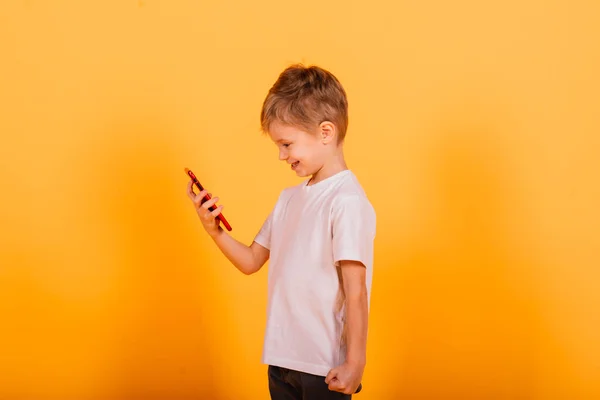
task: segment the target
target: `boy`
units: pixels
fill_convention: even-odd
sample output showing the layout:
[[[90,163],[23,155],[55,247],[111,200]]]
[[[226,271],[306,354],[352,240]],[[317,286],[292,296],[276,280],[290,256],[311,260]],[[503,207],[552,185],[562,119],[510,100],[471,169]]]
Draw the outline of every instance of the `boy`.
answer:
[[[315,66],[292,65],[283,71],[264,100],[261,116],[262,129],[278,147],[280,160],[287,162],[299,177],[310,177],[300,184],[283,190],[276,204],[250,246],[240,243],[223,230],[215,218],[223,209],[222,204],[211,212],[207,209],[217,203],[217,196],[201,204],[206,191],[194,195],[190,181],[188,192],[205,229],[225,256],[244,274],[256,273],[269,259],[267,321],[262,360],[268,367],[269,390],[272,400],[295,399],[348,399],[359,390],[366,361],[367,326],[373,263],[373,246],[376,222],[375,212],[355,176],[346,166],[343,153],[343,144],[348,122],[347,99],[343,87],[330,72]]]

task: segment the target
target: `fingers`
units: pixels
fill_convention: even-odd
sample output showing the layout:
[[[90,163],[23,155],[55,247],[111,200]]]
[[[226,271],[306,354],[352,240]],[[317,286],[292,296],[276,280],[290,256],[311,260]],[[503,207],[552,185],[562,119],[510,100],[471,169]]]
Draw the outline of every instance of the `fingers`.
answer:
[[[224,205],[221,205],[211,212],[211,213],[215,218],[219,215],[224,207]]]
[[[194,191],[193,187],[193,183],[190,179],[187,184],[187,193],[189,198],[195,202],[200,201],[207,193],[206,189],[197,194]]]
[[[328,389],[331,391],[335,391],[342,392],[345,388],[343,384],[336,378],[335,378],[331,380],[328,385]]]
[[[193,182],[190,180],[187,185],[187,193],[189,198],[193,200],[194,200],[196,195],[193,191]]]
[[[206,190],[203,190],[197,194],[196,193],[192,199],[197,207],[200,207],[203,203],[204,199],[208,194]]]
[[[330,391],[334,391],[348,394],[348,384],[347,380],[341,375],[338,368],[334,368],[328,373],[325,379],[326,384],[328,384],[328,388]]]
[[[218,202],[220,198],[218,197],[211,198],[203,203],[200,203],[204,197],[203,195],[198,202],[198,197],[201,197],[202,191],[194,201],[198,208],[199,213],[201,214],[202,218],[209,219],[213,219],[217,217],[221,212],[224,206],[223,205],[217,206],[213,211],[209,209],[214,206]]]
[[[325,381],[328,385],[329,384],[331,380],[337,376],[337,369],[335,368],[330,370],[325,379]]]
[[[206,209],[210,209],[210,207],[214,206],[219,199],[219,197],[215,197],[213,198],[212,198],[203,203],[201,207],[205,208]]]
[[[347,394],[353,394],[354,392],[351,388],[350,384],[347,382],[343,382],[336,378],[332,380],[331,380],[328,386],[328,390]]]
[[[194,203],[197,209],[200,216],[204,219],[208,220],[213,219],[219,216],[224,206],[220,205],[213,210],[208,210],[216,204],[220,197],[211,198],[211,193],[208,193],[206,189],[196,194],[193,190],[193,182],[190,180],[187,185],[187,192],[188,196]],[[205,197],[207,197],[210,199],[205,201]]]
[[[194,191],[193,187],[194,183],[191,179],[187,184],[187,191],[188,197],[194,201],[201,201],[207,194],[210,196],[210,192],[209,194],[206,190],[203,190],[197,194]]]

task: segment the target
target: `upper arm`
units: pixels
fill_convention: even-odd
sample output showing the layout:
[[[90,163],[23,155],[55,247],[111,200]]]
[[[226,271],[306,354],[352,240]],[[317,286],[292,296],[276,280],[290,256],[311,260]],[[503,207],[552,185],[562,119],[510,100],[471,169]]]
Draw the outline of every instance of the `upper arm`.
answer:
[[[255,263],[256,269],[254,272],[258,271],[266,262],[269,258],[270,254],[269,250],[255,241],[254,240],[250,246]]]
[[[271,232],[274,210],[272,210],[264,222],[251,245],[249,246],[251,250],[254,262],[254,268],[251,273],[257,272],[266,262],[269,258],[270,254]]]
[[[356,195],[351,195],[339,198],[332,209],[332,247],[334,262],[339,266],[342,260],[350,261],[354,261],[353,266],[362,265],[362,269],[371,269],[373,260],[373,249],[375,233],[375,215],[372,207],[366,198]],[[354,271],[355,267],[350,269]]]

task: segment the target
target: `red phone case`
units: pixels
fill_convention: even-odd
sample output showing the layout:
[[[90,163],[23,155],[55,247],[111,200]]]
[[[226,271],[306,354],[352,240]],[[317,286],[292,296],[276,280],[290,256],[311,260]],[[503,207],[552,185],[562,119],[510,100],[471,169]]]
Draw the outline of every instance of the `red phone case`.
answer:
[[[193,183],[197,186],[200,191],[204,190],[203,186],[200,183],[194,174],[190,169],[186,168],[185,167],[185,171],[188,176],[192,179]],[[230,225],[221,212],[221,214],[215,218],[219,220],[220,220],[228,231],[231,231],[232,229]],[[211,196],[207,193],[204,197],[202,201],[202,203],[203,203],[211,198]],[[214,205],[208,208],[211,212],[217,208]]]

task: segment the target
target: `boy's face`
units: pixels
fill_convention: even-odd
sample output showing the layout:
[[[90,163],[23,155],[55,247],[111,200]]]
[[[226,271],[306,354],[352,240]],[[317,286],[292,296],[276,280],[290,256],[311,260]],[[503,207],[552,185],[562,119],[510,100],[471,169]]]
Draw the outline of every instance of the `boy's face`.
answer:
[[[326,159],[326,153],[327,147],[317,133],[307,132],[301,128],[282,124],[276,121],[270,125],[269,134],[274,143],[276,144],[279,150],[279,159],[288,163],[293,171],[295,171],[298,176],[303,177],[313,175],[322,168]]]

